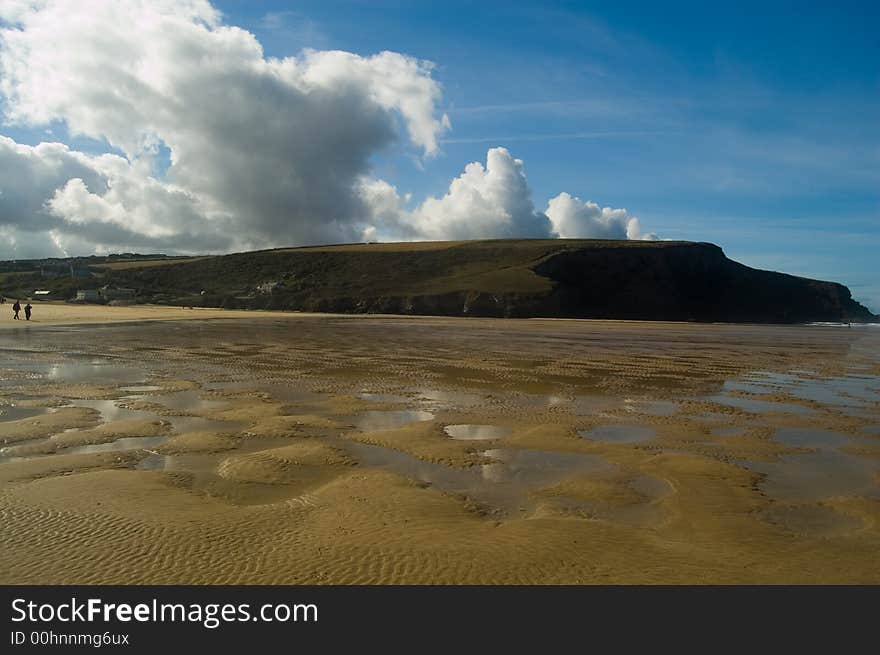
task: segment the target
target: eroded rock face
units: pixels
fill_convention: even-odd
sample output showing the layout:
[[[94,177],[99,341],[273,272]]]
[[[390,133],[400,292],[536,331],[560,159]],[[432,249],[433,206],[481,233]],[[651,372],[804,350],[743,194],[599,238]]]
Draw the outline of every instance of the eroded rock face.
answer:
[[[850,291],[843,285],[750,268],[727,258],[719,247],[711,244],[693,243],[654,249],[630,249],[622,248],[584,249],[556,254],[534,268],[536,272],[558,282],[553,294],[559,296],[560,315],[588,317],[774,323],[790,323],[816,321],[870,321],[876,318],[863,306],[852,300]]]

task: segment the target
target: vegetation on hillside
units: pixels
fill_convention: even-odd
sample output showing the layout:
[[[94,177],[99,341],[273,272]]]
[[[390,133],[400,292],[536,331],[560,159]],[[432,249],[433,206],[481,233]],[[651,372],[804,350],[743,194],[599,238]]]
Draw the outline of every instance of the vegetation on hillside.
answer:
[[[46,274],[47,264],[20,266],[15,270],[0,269],[0,283],[6,294],[27,297],[38,286],[52,291],[53,298],[72,299],[77,289],[106,287],[136,289],[135,302],[190,306],[344,312],[501,316],[542,316],[750,322],[796,322],[816,320],[873,320],[871,313],[850,298],[849,290],[841,285],[753,269],[727,259],[716,245],[690,242],[534,239],[382,244],[378,243],[277,249],[217,256],[170,258],[137,255],[79,260],[67,276]],[[58,273],[62,267],[48,268]]]

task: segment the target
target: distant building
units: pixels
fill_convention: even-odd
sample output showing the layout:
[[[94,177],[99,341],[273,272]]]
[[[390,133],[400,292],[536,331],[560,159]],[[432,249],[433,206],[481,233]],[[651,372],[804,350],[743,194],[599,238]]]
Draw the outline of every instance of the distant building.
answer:
[[[133,299],[136,294],[136,289],[128,288],[113,288],[108,285],[103,287],[99,291],[100,295],[107,301],[118,300],[124,300]]]
[[[101,300],[101,296],[98,290],[94,289],[88,289],[84,290],[78,290],[76,294],[76,300],[84,302],[97,302]]]
[[[267,282],[257,286],[257,291],[262,294],[270,294],[276,290],[282,288],[283,285],[277,281]]]

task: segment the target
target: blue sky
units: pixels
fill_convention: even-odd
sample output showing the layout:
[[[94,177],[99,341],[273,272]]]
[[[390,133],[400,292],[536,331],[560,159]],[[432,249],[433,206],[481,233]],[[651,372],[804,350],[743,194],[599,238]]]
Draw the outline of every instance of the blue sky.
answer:
[[[481,161],[487,147],[502,145],[524,161],[534,196],[543,200],[563,190],[635,213],[645,228],[663,237],[711,241],[720,244],[730,256],[751,265],[844,282],[876,311],[880,311],[880,133],[880,3],[737,2],[481,2],[243,2],[226,0],[215,4],[234,22],[257,34],[269,55],[284,56],[303,47],[350,50],[364,55],[388,48],[435,62],[452,125],[438,157],[422,162],[392,155],[378,163],[398,186],[419,195],[442,192],[466,161]]]
[[[366,56],[387,50],[434,62],[433,78],[443,86],[438,109],[448,114],[452,127],[442,135],[438,152],[430,157],[400,140],[370,153],[370,172],[418,201],[430,196],[441,197],[468,162],[486,162],[487,149],[502,145],[523,162],[536,209],[563,191],[639,217],[642,229],[664,238],[715,242],[731,257],[749,265],[846,283],[856,298],[880,313],[880,129],[880,2],[437,2],[216,0],[225,24],[240,26],[256,36],[268,57],[288,57],[304,49],[343,50]],[[46,125],[33,120],[4,125],[0,133],[24,145],[57,139],[84,153],[123,152],[108,145],[114,138],[71,136],[63,120]],[[161,143],[152,163],[159,175],[168,165],[168,151]]]

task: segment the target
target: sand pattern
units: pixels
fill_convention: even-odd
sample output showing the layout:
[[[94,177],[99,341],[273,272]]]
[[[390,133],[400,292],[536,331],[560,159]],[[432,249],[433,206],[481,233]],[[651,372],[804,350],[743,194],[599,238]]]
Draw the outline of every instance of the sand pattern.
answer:
[[[0,331],[0,524],[0,582],[60,584],[389,583],[879,583],[876,555],[880,540],[880,331],[867,328],[704,325],[597,321],[357,317],[127,307],[94,326],[79,308],[43,306],[35,314],[46,322]]]

